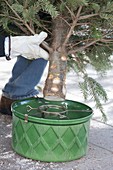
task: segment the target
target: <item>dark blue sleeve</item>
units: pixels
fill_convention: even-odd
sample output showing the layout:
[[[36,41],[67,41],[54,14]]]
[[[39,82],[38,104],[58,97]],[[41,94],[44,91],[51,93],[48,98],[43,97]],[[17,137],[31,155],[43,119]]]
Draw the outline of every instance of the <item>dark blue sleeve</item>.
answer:
[[[5,57],[5,49],[4,48],[5,36],[0,36],[0,57]]]

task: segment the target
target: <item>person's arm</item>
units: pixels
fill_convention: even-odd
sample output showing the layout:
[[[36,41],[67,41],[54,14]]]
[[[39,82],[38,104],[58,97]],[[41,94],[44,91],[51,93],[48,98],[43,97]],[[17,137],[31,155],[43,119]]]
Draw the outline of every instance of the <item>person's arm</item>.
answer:
[[[0,36],[0,57],[4,57],[5,55],[5,46],[4,43],[5,45],[5,40],[6,36]]]
[[[47,35],[47,33],[45,32],[41,32],[40,34],[36,34],[32,36],[11,36],[7,37],[3,36],[0,36],[0,57],[1,57],[5,56],[7,60],[11,60],[9,59],[14,58],[20,55],[30,60],[36,59],[39,58],[45,58],[43,59],[48,60],[49,56],[48,52],[44,50],[44,49],[40,47],[40,44],[46,39]]]

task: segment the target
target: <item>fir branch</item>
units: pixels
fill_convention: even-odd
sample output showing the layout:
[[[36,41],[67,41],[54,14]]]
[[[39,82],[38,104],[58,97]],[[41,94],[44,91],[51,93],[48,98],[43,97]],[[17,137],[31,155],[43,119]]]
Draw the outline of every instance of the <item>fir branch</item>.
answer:
[[[96,44],[98,42],[111,43],[113,42],[113,39],[104,39],[100,38],[102,39],[97,39],[91,42],[89,42],[85,45],[81,47],[79,47],[73,50],[69,50],[68,53],[68,55],[78,52],[83,51],[87,48],[91,46],[92,45]],[[82,40],[81,42],[83,42]],[[85,40],[84,39],[84,41],[85,41]]]
[[[65,19],[63,17],[59,16],[59,18],[60,18],[69,26],[67,27],[71,27],[69,22]]]
[[[75,18],[69,31],[63,44],[63,47],[65,47],[67,43],[68,42],[70,37],[71,37],[73,31],[77,23],[80,13],[82,9],[82,6],[80,6],[77,13]]]
[[[113,43],[113,38],[111,39],[109,39],[105,38],[107,39],[102,38],[100,41],[100,42],[105,43]]]
[[[33,29],[31,29],[31,27],[27,24],[28,23],[24,21],[18,14],[11,6],[6,0],[4,0],[5,2],[11,10],[20,21],[21,22],[25,25],[25,26],[30,32],[30,33],[34,35],[35,33]],[[46,44],[48,43],[42,42],[41,46],[42,44],[42,48],[46,49],[49,53],[52,49]]]
[[[4,17],[7,18],[11,19],[12,20],[17,20],[15,21],[20,22],[20,19],[13,17],[15,16],[11,16],[4,14],[0,14],[0,16],[4,18]]]
[[[100,40],[95,40],[91,42],[86,44],[87,45],[85,45],[81,47],[79,47],[74,50],[70,50],[68,51],[68,55],[78,52],[82,51],[89,47],[89,46],[93,45]]]
[[[71,48],[73,48],[82,43],[85,43],[90,41],[90,42],[94,39],[89,38],[79,41],[76,43],[74,44],[73,42],[73,46],[71,43]]]
[[[97,13],[96,14],[92,14],[81,16],[78,18],[78,20],[82,20],[91,18],[92,17],[100,15]]]
[[[14,21],[15,25],[27,35],[29,35],[29,34],[28,30],[24,29],[26,28],[24,27],[16,21],[14,19],[13,23]]]
[[[67,3],[64,3],[63,0],[61,0],[62,4],[63,2],[65,6],[66,8],[69,12],[73,21],[74,17],[75,19],[75,15],[71,10],[66,4]]]
[[[45,0],[38,0],[38,1],[41,6],[43,10],[50,14],[52,18],[56,18],[58,16],[58,12],[55,6],[54,6],[49,2],[51,1]]]
[[[96,106],[101,112],[104,120],[106,121],[106,116],[103,109],[102,105],[100,101],[100,99],[104,101],[105,103],[108,99],[107,98],[107,94],[101,85],[95,80],[91,77],[87,77],[89,76],[85,74],[83,78],[84,78],[84,82],[80,83],[79,84],[85,99],[86,100],[87,100],[89,96],[93,97],[94,102],[95,100]]]
[[[24,22],[23,21],[16,11],[12,8],[10,4],[5,0],[4,0],[7,5],[15,15],[20,21],[20,22]]]

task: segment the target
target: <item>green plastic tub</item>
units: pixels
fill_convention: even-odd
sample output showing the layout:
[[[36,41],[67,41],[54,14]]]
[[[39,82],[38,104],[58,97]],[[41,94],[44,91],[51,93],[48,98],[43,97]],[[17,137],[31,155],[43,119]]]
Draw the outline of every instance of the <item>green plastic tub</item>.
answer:
[[[48,162],[60,162],[69,161],[73,160],[78,159],[86,155],[88,147],[88,138],[90,121],[92,114],[92,109],[88,106],[82,103],[74,101],[68,100],[63,101],[59,102],[51,101],[44,100],[43,98],[35,99],[30,99],[17,101],[12,104],[13,121],[12,134],[12,146],[14,150],[19,154],[27,158]]]

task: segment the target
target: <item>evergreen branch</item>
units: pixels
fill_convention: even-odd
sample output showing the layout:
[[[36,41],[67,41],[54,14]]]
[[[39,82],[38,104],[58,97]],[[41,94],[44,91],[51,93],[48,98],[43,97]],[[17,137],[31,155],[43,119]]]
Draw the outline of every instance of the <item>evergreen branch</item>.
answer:
[[[64,48],[69,40],[70,36],[71,36],[74,29],[77,23],[80,13],[82,9],[82,6],[80,6],[77,13],[75,18],[69,31],[63,44],[63,46]]]
[[[102,99],[105,103],[107,100],[107,95],[105,91],[101,85],[97,82],[93,78],[89,77],[85,74],[83,78],[84,78],[84,82],[80,83],[79,84],[85,99],[86,100],[90,94],[91,98],[92,96],[96,104],[96,107],[101,111],[104,121],[106,121],[106,116],[103,110],[102,103],[101,105],[100,99]]]
[[[81,73],[85,74],[85,71],[82,64],[81,60],[78,56],[74,55],[74,57],[77,62],[78,68],[81,72]]]
[[[41,6],[43,10],[50,14],[52,18],[54,18],[58,16],[58,12],[56,8],[50,1],[46,0],[38,0],[38,1]]]
[[[21,30],[27,35],[29,35],[29,32],[20,24],[16,21],[14,19],[13,23],[14,22],[16,26],[19,26],[17,27],[21,29],[19,30]]]
[[[69,22],[62,17],[60,15],[59,18],[60,18],[70,27],[71,27],[70,24],[71,23],[67,23]]]
[[[109,43],[113,43],[113,39],[101,39],[100,42]]]
[[[4,0],[5,2],[11,10],[20,21],[21,22],[25,25],[25,26],[30,32],[30,33],[34,35],[35,33],[33,29],[31,29],[31,27],[21,18],[18,14],[11,6],[6,0]],[[49,53],[52,49],[48,46],[46,42],[42,42],[41,47],[42,45],[42,48],[46,49]]]
[[[104,46],[106,47],[111,51],[113,51],[113,47],[112,49],[109,45],[111,43],[112,45],[112,42],[108,42],[110,43],[105,43]],[[103,43],[99,42],[97,43],[96,44],[103,47]]]
[[[35,33],[29,26],[18,14],[11,6],[6,0],[4,0],[5,2],[15,15],[18,19],[18,20],[24,24],[30,32],[34,35]]]
[[[81,16],[77,19],[79,20],[83,20],[86,19],[96,16],[100,15],[97,13],[96,14],[92,14]]]
[[[68,51],[68,55],[78,52],[82,51],[89,47],[89,46],[93,45],[100,40],[95,40],[91,42],[86,44],[85,46],[79,47],[74,50],[70,50]]]
[[[98,108],[102,114],[103,119],[106,123],[107,119],[106,114],[104,112],[102,105],[96,92],[95,93],[95,88],[94,90],[92,84],[91,86],[93,98],[96,104],[96,108]]]
[[[20,19],[16,18],[12,16],[1,14],[0,15],[0,16],[4,17],[8,17],[8,18],[12,19],[16,26],[18,26],[20,29],[21,30],[27,35],[29,35],[29,32],[21,25],[20,25],[19,21],[20,23]]]
[[[70,14],[73,21],[73,18],[75,18],[75,16],[73,12],[69,9],[67,5],[66,6],[66,7]]]
[[[0,14],[1,17],[6,17],[17,21],[20,22],[20,19],[16,18],[13,16],[6,15],[4,14]]]
[[[108,43],[113,43],[113,38],[110,37],[110,40],[109,38],[105,38],[112,35],[113,33],[113,31],[109,32],[108,32],[104,34],[99,38],[95,39],[87,39],[77,42],[79,43],[74,44],[75,47],[77,45],[84,42],[89,42],[83,46],[77,48],[73,50],[69,50],[68,53],[69,55],[77,52],[82,51],[89,47],[90,46],[96,44],[97,42]]]
[[[105,30],[105,35],[104,33],[101,39],[104,38],[107,40],[113,40],[111,37],[109,38],[111,39],[105,37],[111,36],[113,35],[113,29],[112,31],[111,29],[109,33],[109,30],[108,30],[107,34]]]
[[[28,0],[25,0],[24,5],[25,10],[26,9],[28,5]]]
[[[80,44],[86,42],[94,40],[92,39],[88,39],[90,38],[79,41],[76,43],[74,45],[74,42],[72,46],[71,44],[71,48],[73,48]]]
[[[85,50],[87,48],[92,45],[97,44],[95,43],[100,42],[109,43],[107,42],[112,43],[113,41],[113,39],[108,40],[110,39],[104,39],[100,38],[102,39],[98,39],[86,44],[87,45],[85,45],[81,47],[76,48],[75,50],[70,50],[68,51],[68,55],[78,52]],[[82,40],[82,42],[83,42],[83,41]]]
[[[73,20],[74,17],[75,19],[75,15],[74,14],[66,4],[67,3],[64,3],[63,0],[61,0],[62,4],[63,2],[65,6],[66,8],[69,12],[71,16],[72,20]]]
[[[82,22],[84,23],[81,22],[76,24],[77,26],[90,25],[90,23],[88,22]]]
[[[15,15],[22,23],[23,21],[16,11],[12,8],[10,4],[5,0],[4,0],[7,5]]]

